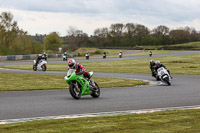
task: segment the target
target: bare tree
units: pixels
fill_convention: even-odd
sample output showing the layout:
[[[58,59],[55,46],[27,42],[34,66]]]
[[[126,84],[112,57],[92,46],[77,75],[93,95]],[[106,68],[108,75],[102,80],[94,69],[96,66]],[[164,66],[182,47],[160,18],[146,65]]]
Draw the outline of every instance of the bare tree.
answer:
[[[157,27],[152,30],[152,34],[157,38],[159,38],[164,36],[169,35],[169,33],[170,29],[167,27],[163,25],[161,25]]]

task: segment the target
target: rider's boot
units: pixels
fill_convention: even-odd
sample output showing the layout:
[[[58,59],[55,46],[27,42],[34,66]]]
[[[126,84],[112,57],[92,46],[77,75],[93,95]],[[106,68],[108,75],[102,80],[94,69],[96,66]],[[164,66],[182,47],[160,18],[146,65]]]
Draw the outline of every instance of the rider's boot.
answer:
[[[171,74],[169,70],[167,70],[172,80],[173,76],[172,78]]]
[[[96,86],[93,80],[91,78],[88,80],[93,90],[94,88],[96,91]]]

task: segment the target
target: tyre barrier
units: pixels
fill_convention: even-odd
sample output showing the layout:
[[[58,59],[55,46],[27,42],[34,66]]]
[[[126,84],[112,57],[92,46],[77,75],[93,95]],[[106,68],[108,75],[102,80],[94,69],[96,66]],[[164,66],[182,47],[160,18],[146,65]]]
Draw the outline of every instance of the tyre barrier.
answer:
[[[0,61],[7,61],[22,60],[35,59],[37,56],[37,54],[34,54],[30,55],[14,55],[4,56],[0,56]],[[55,58],[53,57],[62,58],[63,56],[63,54],[48,54],[47,57],[50,58]],[[68,57],[74,57],[78,56],[78,54],[68,54]]]

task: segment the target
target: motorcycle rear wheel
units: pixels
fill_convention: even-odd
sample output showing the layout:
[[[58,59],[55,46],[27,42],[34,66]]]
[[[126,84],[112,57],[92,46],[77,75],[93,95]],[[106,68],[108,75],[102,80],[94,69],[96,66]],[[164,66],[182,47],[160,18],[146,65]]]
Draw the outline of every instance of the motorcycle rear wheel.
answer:
[[[79,90],[81,91],[78,92],[73,84],[70,84],[69,89],[71,96],[75,99],[80,99],[81,97],[82,92],[80,88]]]
[[[37,66],[35,65],[33,65],[33,70],[36,71],[37,71]]]

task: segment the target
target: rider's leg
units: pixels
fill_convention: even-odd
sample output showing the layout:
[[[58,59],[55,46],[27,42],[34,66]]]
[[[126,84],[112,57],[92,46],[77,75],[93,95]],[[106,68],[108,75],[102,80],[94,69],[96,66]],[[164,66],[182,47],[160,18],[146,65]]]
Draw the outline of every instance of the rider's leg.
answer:
[[[91,83],[89,84],[93,86],[91,87],[95,87],[95,83],[94,82],[91,78],[90,74],[89,73],[85,71],[84,74],[85,78],[88,79],[89,83]]]
[[[35,65],[37,66],[39,62],[38,58],[36,61],[36,64]]]
[[[169,70],[167,70],[172,80],[173,77],[171,75]]]

